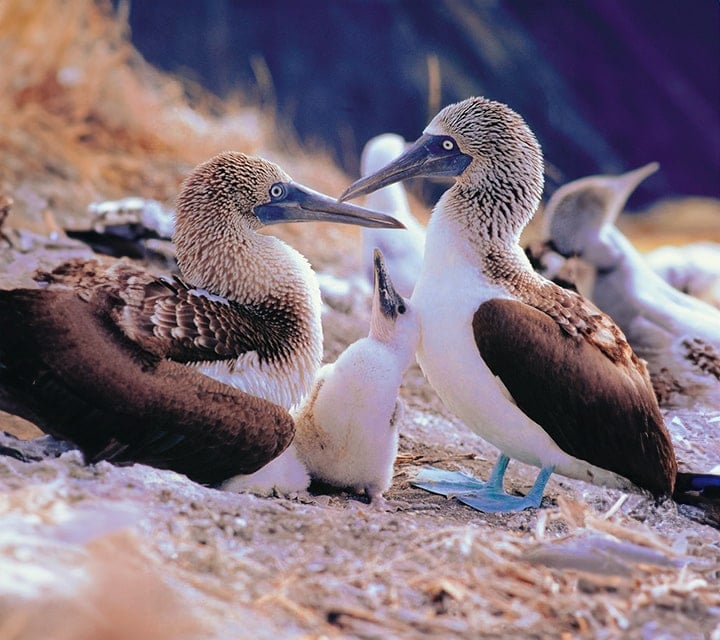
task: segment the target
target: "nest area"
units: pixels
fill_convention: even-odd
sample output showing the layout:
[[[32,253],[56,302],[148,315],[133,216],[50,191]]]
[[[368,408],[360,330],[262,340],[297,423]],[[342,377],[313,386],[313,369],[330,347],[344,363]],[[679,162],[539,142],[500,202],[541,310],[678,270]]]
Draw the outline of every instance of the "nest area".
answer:
[[[507,515],[478,514],[456,502],[414,490],[407,481],[422,464],[438,464],[487,477],[496,452],[446,413],[415,367],[410,368],[402,393],[408,406],[401,428],[401,445],[387,511],[373,510],[346,492],[265,499],[202,488],[173,473],[142,467],[84,466],[75,453],[31,463],[0,457],[0,638],[93,638],[302,637],[306,638],[653,637],[720,638],[720,531],[706,524],[699,512],[554,476],[542,509]],[[47,233],[85,219],[89,202],[138,194],[170,204],[187,169],[223,149],[232,148],[277,160],[293,177],[327,193],[340,193],[349,181],[322,153],[307,153],[265,113],[235,100],[221,102],[193,86],[152,69],[129,44],[126,17],[101,1],[69,0],[62,3],[62,20],[53,0],[4,0],[0,5],[0,195],[13,200],[6,225]],[[359,246],[356,229],[296,224],[276,232],[304,252],[316,267],[343,277],[358,269]],[[665,416],[686,467],[703,468],[720,458],[720,447],[710,435],[720,425],[717,409],[698,407]],[[324,319],[328,360],[367,330],[368,310],[361,305],[349,311],[329,310]],[[513,463],[507,477],[511,489],[526,492],[537,470]],[[19,276],[10,269],[31,268],[3,246],[2,286]],[[30,258],[60,261],[66,255],[58,248]],[[0,415],[0,430],[18,430],[9,417]]]

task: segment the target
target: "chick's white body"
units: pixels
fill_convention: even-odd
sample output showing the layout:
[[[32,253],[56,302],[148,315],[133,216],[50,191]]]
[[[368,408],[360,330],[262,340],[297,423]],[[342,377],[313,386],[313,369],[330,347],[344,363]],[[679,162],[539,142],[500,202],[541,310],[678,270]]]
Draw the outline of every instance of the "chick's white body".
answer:
[[[393,332],[386,341],[370,336],[359,340],[352,344],[340,355],[335,363],[324,365],[320,370],[314,387],[307,402],[296,415],[297,429],[294,444],[300,458],[305,464],[311,476],[336,486],[364,490],[371,500],[379,496],[391,485],[393,465],[398,449],[398,427],[401,405],[398,394],[403,375],[414,354],[419,331],[415,314],[409,308],[405,314],[397,318]]]

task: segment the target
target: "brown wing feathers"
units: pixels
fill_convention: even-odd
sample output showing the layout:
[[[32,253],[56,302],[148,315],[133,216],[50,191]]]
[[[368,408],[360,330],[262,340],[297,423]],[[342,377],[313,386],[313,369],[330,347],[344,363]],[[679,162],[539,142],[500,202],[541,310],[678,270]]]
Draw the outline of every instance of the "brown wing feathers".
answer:
[[[59,291],[19,290],[0,292],[0,328],[3,338],[0,356],[4,386],[11,385],[15,401],[29,403],[27,414],[40,416],[40,425],[50,433],[72,439],[92,459],[103,457],[119,461],[145,462],[174,469],[202,482],[215,482],[237,473],[250,473],[278,455],[291,442],[295,423],[283,408],[228,387],[185,366],[162,358],[146,350],[123,335],[111,317],[118,299],[108,290],[95,290],[85,301],[68,289]]]
[[[285,357],[288,352],[287,346],[296,336],[296,323],[292,311],[285,309],[275,300],[268,300],[263,304],[243,304],[214,297],[190,288],[176,278],[172,283],[164,281],[154,281],[145,286],[146,291],[137,304],[132,298],[126,301],[127,309],[118,312],[117,322],[129,336],[144,348],[179,362],[191,362],[234,359],[246,352],[255,351],[261,360],[272,360]]]
[[[618,473],[657,496],[671,494],[677,468],[672,445],[647,377],[631,360],[615,361],[583,335],[570,335],[545,313],[521,302],[502,299],[494,299],[482,304],[474,315],[473,328],[476,343],[481,355],[493,373],[500,378],[521,410],[544,429],[565,452],[592,464]]]

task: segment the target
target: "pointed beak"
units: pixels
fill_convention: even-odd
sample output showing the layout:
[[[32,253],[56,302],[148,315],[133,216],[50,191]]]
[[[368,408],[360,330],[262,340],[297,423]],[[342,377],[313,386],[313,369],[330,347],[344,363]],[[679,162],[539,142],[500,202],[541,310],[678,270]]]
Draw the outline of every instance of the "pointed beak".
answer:
[[[379,308],[383,315],[393,321],[398,315],[398,309],[405,306],[405,301],[395,289],[387,270],[382,252],[376,247],[373,254],[374,276],[374,294]]]
[[[294,182],[278,183],[283,189],[282,195],[268,202],[259,205],[254,208],[254,213],[263,224],[268,225],[283,223],[310,221],[320,221],[340,223],[375,228],[404,228],[403,224],[389,215],[365,209],[361,207],[341,202]]]
[[[442,141],[447,137],[425,134],[406,149],[403,154],[380,170],[355,182],[349,186],[338,200],[343,201],[373,192],[388,185],[413,177],[456,176],[460,175],[471,162],[472,158],[461,152],[454,144],[454,149],[447,151],[442,148]]]
[[[619,177],[618,186],[619,184],[619,191],[621,191],[629,196],[638,185],[648,177],[654,173],[657,172],[660,166],[658,162],[652,162],[632,171],[626,173]]]
[[[607,207],[607,214],[605,217],[605,223],[614,223],[633,192],[645,179],[657,171],[660,166],[658,162],[652,162],[637,169],[628,172],[612,179],[611,183],[612,197],[611,206]]]

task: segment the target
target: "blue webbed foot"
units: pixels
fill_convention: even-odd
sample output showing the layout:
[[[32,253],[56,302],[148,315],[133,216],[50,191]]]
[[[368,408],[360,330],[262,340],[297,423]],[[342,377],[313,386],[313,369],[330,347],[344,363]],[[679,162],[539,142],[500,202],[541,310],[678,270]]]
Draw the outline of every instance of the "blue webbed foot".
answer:
[[[410,481],[412,485],[430,492],[442,495],[446,497],[453,497],[465,494],[481,491],[488,486],[487,484],[461,472],[454,472],[433,468],[424,468],[418,472],[414,480]]]
[[[553,471],[553,467],[546,467],[542,469],[529,493],[525,496],[513,496],[506,493],[502,486],[504,474],[509,461],[508,457],[501,454],[487,483],[483,483],[464,473],[447,471],[431,468],[421,470],[411,484],[419,488],[448,497],[456,497],[461,502],[477,510],[485,512],[513,512],[540,506],[545,486]]]

